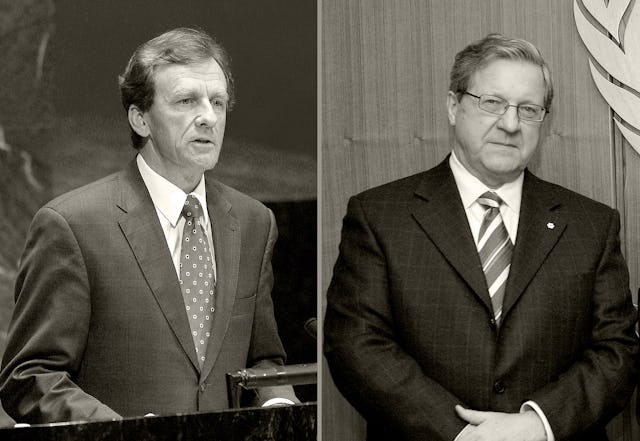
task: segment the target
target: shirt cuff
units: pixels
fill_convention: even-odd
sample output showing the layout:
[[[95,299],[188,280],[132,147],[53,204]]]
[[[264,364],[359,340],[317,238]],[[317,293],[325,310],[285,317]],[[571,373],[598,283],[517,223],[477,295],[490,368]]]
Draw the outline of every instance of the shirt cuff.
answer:
[[[267,400],[263,405],[262,403],[262,407],[267,407],[277,405],[291,405],[295,404],[294,402],[288,399],[284,398],[274,398]]]
[[[473,425],[469,424],[468,423],[456,437],[453,441],[458,441],[458,440],[462,435],[473,427],[474,427]]]
[[[522,404],[520,410],[520,414],[528,410],[534,410],[538,416],[541,420],[543,424],[547,439],[547,441],[555,441],[555,438],[549,423],[544,413],[540,407],[533,401],[529,400]]]

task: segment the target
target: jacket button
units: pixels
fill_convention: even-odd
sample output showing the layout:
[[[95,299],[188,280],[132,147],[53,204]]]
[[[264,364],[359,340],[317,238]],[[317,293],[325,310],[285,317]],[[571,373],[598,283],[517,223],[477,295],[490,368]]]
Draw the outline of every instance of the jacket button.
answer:
[[[206,388],[206,383],[204,383],[200,385],[200,390],[201,392],[205,392]]]
[[[492,330],[495,331],[497,328],[497,323],[494,317],[489,320],[489,325]]]
[[[495,393],[498,394],[502,394],[504,393],[506,388],[505,387],[504,383],[500,380],[496,380],[494,383],[493,388]]]

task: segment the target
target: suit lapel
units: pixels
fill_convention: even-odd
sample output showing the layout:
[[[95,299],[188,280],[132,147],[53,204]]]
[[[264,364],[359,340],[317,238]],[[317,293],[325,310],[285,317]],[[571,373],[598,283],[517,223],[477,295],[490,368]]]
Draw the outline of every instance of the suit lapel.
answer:
[[[481,264],[454,178],[449,166],[448,158],[426,175],[415,191],[416,199],[410,210],[414,217],[437,248],[467,283],[489,312],[492,310],[489,294]]]
[[[567,223],[558,208],[560,204],[554,193],[553,188],[526,171],[523,186],[522,198],[517,237],[503,304],[503,322],[519,298],[565,230]]]
[[[231,212],[232,206],[222,195],[219,187],[214,182],[207,184],[207,206],[211,221],[217,273],[216,283],[215,300],[216,309],[213,316],[212,335],[207,348],[207,355],[201,376],[201,382],[205,381],[212,369],[219,354],[229,324],[237,290],[240,256],[240,227],[238,222]]]
[[[157,216],[155,208],[137,168],[136,161],[132,161],[130,165],[121,175],[121,197],[118,206],[123,212],[119,222],[120,227],[127,240],[144,276],[164,315],[186,354],[197,370],[198,364],[189,324],[186,316],[184,303],[173,263],[166,245],[166,240]]]

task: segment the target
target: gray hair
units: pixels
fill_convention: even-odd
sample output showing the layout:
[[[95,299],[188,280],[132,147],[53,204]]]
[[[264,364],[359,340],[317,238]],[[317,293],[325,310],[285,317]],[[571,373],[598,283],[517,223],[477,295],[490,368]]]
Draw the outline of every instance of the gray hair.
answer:
[[[550,71],[539,50],[531,43],[525,40],[507,38],[500,34],[492,33],[482,39],[472,43],[456,54],[454,63],[451,70],[449,90],[455,93],[459,100],[469,86],[471,78],[475,73],[497,59],[503,59],[529,62],[540,67],[542,72],[545,87],[544,106],[547,110],[550,108],[553,97],[553,85]]]

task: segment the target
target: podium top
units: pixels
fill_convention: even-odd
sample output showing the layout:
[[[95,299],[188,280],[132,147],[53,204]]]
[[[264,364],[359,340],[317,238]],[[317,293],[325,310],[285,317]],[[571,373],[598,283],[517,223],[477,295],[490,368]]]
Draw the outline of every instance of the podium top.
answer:
[[[132,418],[114,421],[57,423],[15,428],[0,429],[0,438],[4,441],[37,441],[41,440],[76,441],[117,440],[174,440],[179,439],[184,441],[201,440],[214,440],[243,441],[248,439],[275,440],[315,441],[317,432],[316,417],[317,406],[315,402],[279,407],[234,409],[215,412]]]

